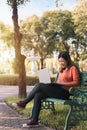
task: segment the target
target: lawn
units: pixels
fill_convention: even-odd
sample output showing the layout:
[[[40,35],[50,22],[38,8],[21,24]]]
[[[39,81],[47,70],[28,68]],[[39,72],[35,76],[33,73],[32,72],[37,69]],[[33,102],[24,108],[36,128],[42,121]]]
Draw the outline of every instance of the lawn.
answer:
[[[52,114],[54,113],[50,110],[41,110],[39,118],[42,124],[46,124],[45,125],[55,129],[56,130],[63,130],[64,128],[66,117],[69,110],[69,106],[63,105],[56,103],[55,106],[56,110],[56,114]],[[28,104],[27,103],[26,109],[22,110],[24,109],[15,109],[12,105],[13,102],[16,102],[20,100],[18,97],[9,97],[5,99],[5,102],[11,107],[17,111],[19,111],[17,112],[23,115],[27,118],[31,115],[32,108],[33,102],[33,101]],[[1,74],[0,77],[0,84],[7,85],[17,85],[18,81],[18,75],[7,75]],[[70,130],[87,130],[87,120],[85,123],[81,122],[79,123]],[[31,76],[27,76],[26,79],[26,81],[27,85],[31,85],[32,83],[32,85],[38,82],[38,78],[36,77]],[[51,80],[54,81],[55,77],[55,75],[51,77]],[[76,124],[76,122],[73,123]]]
[[[63,130],[64,128],[66,118],[69,108],[69,106],[67,106],[59,104],[56,103],[55,106],[56,110],[56,114],[52,114],[54,113],[50,110],[41,110],[39,118],[42,124],[43,124],[50,127],[55,129],[56,130]],[[32,109],[33,101],[28,104],[27,105],[25,109],[18,108],[14,108],[12,105],[13,102],[16,102],[20,100],[19,98],[15,97],[9,97],[5,99],[5,102],[11,107],[27,118],[29,118],[29,117],[31,114]],[[87,130],[87,120],[85,123],[81,122],[79,123],[70,130]],[[84,129],[83,127],[84,125]],[[75,123],[76,125],[76,122]]]

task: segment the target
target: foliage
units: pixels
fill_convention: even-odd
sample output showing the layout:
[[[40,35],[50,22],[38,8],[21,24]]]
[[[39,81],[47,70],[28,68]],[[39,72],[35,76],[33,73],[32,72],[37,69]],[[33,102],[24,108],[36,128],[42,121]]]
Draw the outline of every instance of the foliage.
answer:
[[[17,85],[18,83],[18,75],[17,74],[13,75],[9,74],[11,75],[1,74],[0,77],[0,84],[3,85]],[[26,79],[27,85],[33,85],[38,82],[38,78],[37,77],[27,76]]]
[[[0,77],[0,85],[17,85],[18,83],[18,75],[11,75],[1,74]]]
[[[18,5],[16,6],[23,5],[25,3],[29,1],[30,3],[30,0],[7,0],[8,5],[12,7],[13,9],[13,3],[16,3]]]
[[[77,6],[73,14],[74,23],[72,20],[72,17],[71,12],[67,11],[58,10],[45,12],[41,18],[39,18],[36,16],[32,17],[25,21],[22,21],[21,32],[20,31],[19,25],[18,22],[18,6],[25,4],[26,2],[30,2],[30,0],[7,0],[8,5],[10,5],[12,9],[12,17],[14,28],[14,32],[7,27],[4,28],[1,24],[1,29],[2,29],[4,33],[2,36],[3,39],[10,45],[14,45],[17,64],[16,66],[18,67],[19,73],[19,83],[20,93],[24,92],[22,90],[26,89],[26,84],[25,82],[26,78],[26,74],[24,62],[26,57],[25,56],[21,54],[21,40],[22,42],[23,48],[24,49],[28,48],[29,50],[32,48],[34,48],[36,52],[35,53],[40,55],[41,57],[41,68],[43,68],[43,61],[47,56],[51,56],[52,52],[55,50],[59,51],[61,50],[65,50],[69,52],[71,44],[74,45],[73,49],[72,49],[76,58],[75,59],[77,62],[81,57],[79,51],[87,53],[87,19],[87,15],[86,11],[87,1],[85,0],[83,1],[81,0],[80,4]],[[55,0],[57,6],[60,0]],[[74,42],[69,43],[68,40],[72,40]],[[24,39],[22,40],[22,36]],[[75,24],[75,29],[74,27]],[[7,32],[9,31],[10,33]],[[85,38],[83,37],[86,36]]]
[[[45,28],[45,30],[44,30],[46,37],[47,35],[48,43],[52,42],[52,46],[50,47],[54,47],[55,50],[63,50],[61,49],[68,51],[69,51],[69,46],[67,40],[74,37],[74,24],[72,20],[71,12],[64,10],[65,11],[59,10],[60,11],[54,10],[56,11],[49,11],[44,13],[42,17],[42,24],[44,24]]]
[[[26,96],[26,78],[25,63],[25,58],[26,58],[25,56],[21,54],[21,48],[22,34],[20,31],[20,27],[18,21],[18,6],[22,5],[26,3],[28,1],[30,2],[30,0],[11,0],[7,0],[7,4],[11,7],[12,11],[13,29],[14,27],[13,36],[14,40],[13,40],[15,51],[16,65],[19,76],[19,83],[18,81],[19,89],[19,97],[22,97]],[[56,0],[56,4],[58,1],[59,0]],[[42,64],[41,64],[42,66],[44,65]],[[43,59],[42,60],[43,62]]]
[[[66,50],[72,53],[74,57],[74,59],[77,63],[81,58],[80,51],[83,55],[84,52],[85,54],[87,50],[86,47],[87,41],[85,41],[84,37],[80,36],[78,32],[77,34],[75,31],[78,27],[73,25],[75,24],[72,19],[73,14],[71,12],[67,11],[57,10],[53,10],[55,11],[48,11],[44,12],[41,18],[37,17],[39,16],[34,15],[30,17],[23,21],[21,21],[20,26],[20,30],[22,34],[23,38],[22,39],[22,51],[26,56],[29,55],[29,51],[33,48],[34,48],[35,52],[36,55],[40,55],[41,59],[41,68],[43,68],[44,64],[44,59],[45,59],[52,56],[54,50],[58,51],[62,50]],[[8,37],[12,38],[11,35],[10,36],[8,32]],[[10,43],[11,40],[9,39],[8,43]],[[70,40],[71,42],[68,41]],[[74,20],[74,17],[73,18]]]
[[[31,2],[31,0],[16,0],[17,6],[24,4],[27,2]],[[13,6],[13,4],[11,4],[15,1],[13,0],[7,0],[9,6],[10,5],[12,8]],[[61,4],[58,3],[61,3],[61,0],[55,0],[56,7],[57,7]]]
[[[18,85],[18,74],[13,74],[15,75],[11,74],[10,75],[6,74],[1,74],[0,77],[0,85]],[[26,76],[26,84],[29,85],[34,85],[39,82],[39,80],[37,76]],[[51,75],[51,80],[54,81],[55,77],[55,75],[53,75],[52,77]]]
[[[4,25],[3,23],[0,23],[0,31],[1,29],[0,39],[2,39],[6,44],[6,46],[10,48],[11,47],[14,45],[13,42],[13,28],[12,27],[8,25]]]
[[[23,37],[22,42],[23,52],[29,52],[29,48],[30,49],[34,48],[35,52],[40,55],[42,61],[43,60],[46,58],[51,56],[54,50],[58,50],[58,51],[63,49],[69,51],[69,46],[67,42],[66,42],[69,38],[73,38],[74,36],[74,25],[72,21],[72,19],[71,12],[67,11],[55,10],[53,11],[48,11],[44,12],[44,13],[41,18],[40,18],[35,15],[31,17],[28,17],[25,21],[21,21],[21,32],[23,33]]]
[[[73,39],[73,44],[75,48],[74,49],[73,51],[76,59],[75,59],[77,62],[82,59],[82,54],[85,55],[83,54],[87,54],[87,10],[86,12],[87,8],[86,9],[87,5],[87,0],[80,0],[79,4],[77,5],[72,13],[72,16],[75,28],[75,33],[76,35],[74,41]]]
[[[73,17],[76,28],[76,33],[79,33],[82,37],[84,35],[87,30],[87,0],[83,0],[85,1],[80,1],[79,3],[75,8],[73,12]]]

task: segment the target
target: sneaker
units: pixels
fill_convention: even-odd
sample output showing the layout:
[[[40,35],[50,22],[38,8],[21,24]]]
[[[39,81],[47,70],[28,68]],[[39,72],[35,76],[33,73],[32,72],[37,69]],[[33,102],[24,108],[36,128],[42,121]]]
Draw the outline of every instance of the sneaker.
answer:
[[[39,122],[32,119],[28,121],[27,124],[28,125],[37,125],[38,123]]]
[[[25,124],[23,124],[23,127],[34,127],[39,126],[39,125],[38,121],[36,121],[32,119],[30,120]]]
[[[25,108],[26,105],[25,105],[23,101],[20,101],[16,103],[11,104],[15,107],[24,108]]]

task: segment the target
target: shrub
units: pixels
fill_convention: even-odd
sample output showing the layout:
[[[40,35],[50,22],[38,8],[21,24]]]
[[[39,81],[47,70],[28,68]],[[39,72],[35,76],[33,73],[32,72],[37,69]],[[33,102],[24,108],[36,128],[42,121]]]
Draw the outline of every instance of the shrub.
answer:
[[[0,77],[0,85],[18,85],[18,75],[16,74],[12,74],[14,75],[10,74],[8,75],[6,74],[1,74]],[[33,85],[39,82],[39,80],[37,76],[26,76],[26,84],[29,85]],[[52,76],[51,79],[53,83],[55,76]]]

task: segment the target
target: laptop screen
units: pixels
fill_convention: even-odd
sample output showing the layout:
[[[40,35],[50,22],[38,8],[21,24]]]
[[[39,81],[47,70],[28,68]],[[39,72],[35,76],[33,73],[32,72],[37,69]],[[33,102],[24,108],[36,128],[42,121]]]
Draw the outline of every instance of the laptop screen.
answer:
[[[44,83],[51,83],[50,74],[48,68],[46,68],[39,70],[37,73],[39,78],[39,82]]]

